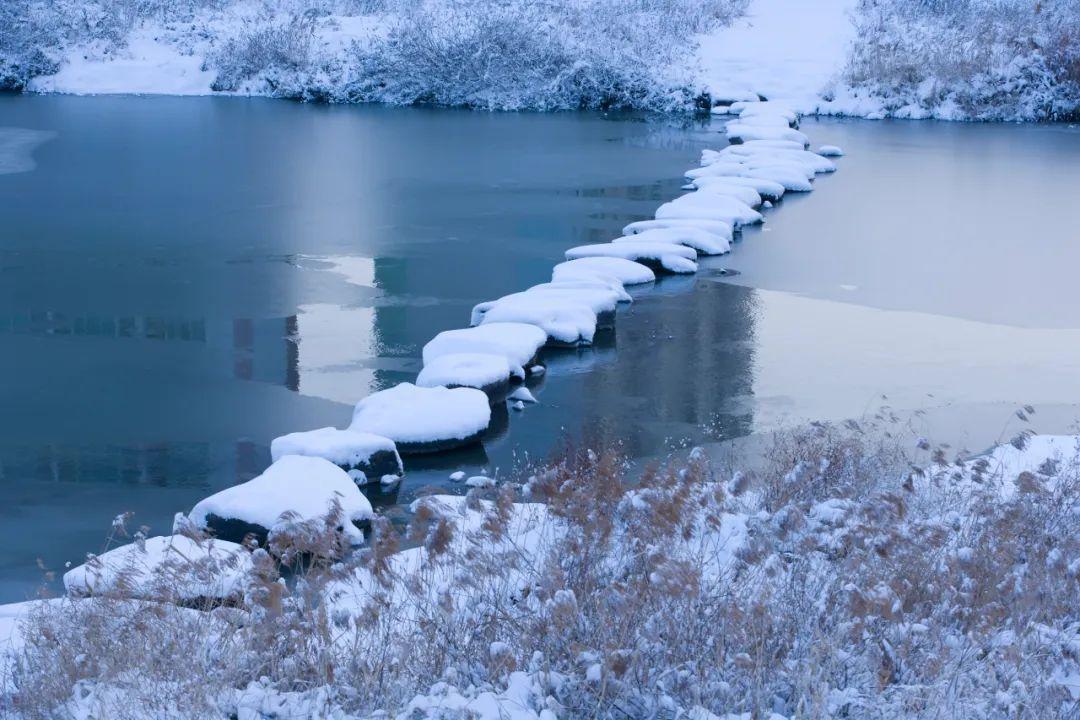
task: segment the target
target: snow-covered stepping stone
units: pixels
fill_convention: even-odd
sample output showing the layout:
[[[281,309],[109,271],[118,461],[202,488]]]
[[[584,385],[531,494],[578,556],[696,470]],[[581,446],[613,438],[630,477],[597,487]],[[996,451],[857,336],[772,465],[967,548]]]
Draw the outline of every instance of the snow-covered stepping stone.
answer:
[[[452,353],[434,358],[431,363],[426,365],[417,378],[416,385],[423,387],[468,387],[482,390],[492,400],[504,397],[509,390],[511,373],[509,364],[505,356],[488,353]]]
[[[764,117],[777,118],[788,124],[796,122],[798,118],[798,114],[788,106],[774,102],[750,102],[748,103],[736,103],[732,105],[732,110],[741,118]]]
[[[840,147],[832,145],[823,145],[818,148],[817,153],[822,156],[831,158],[834,157],[844,157],[844,152]]]
[[[549,294],[524,292],[506,297],[491,303],[483,303],[474,310],[473,319],[477,324],[514,322],[535,325],[545,332],[550,344],[569,346],[587,345],[592,343],[598,326],[598,315],[590,304],[576,297],[554,296]],[[613,322],[615,300],[611,300],[610,314]]]
[[[787,191],[794,192],[810,192],[813,188],[806,170],[803,166],[792,163],[752,167],[741,163],[717,163],[692,169],[685,173],[686,177],[695,182],[706,177],[742,177],[765,180],[779,184]]]
[[[683,246],[669,243],[651,242],[628,242],[587,245],[576,247],[566,251],[567,261],[590,257],[612,257],[635,261],[648,266],[655,271],[683,274],[689,274],[697,271],[697,265],[695,261],[697,254],[693,249]]]
[[[730,242],[733,237],[733,229],[731,224],[723,221],[691,218],[670,218],[668,219],[655,219],[632,222],[623,228],[623,235],[634,235],[658,228],[692,228],[708,232]]]
[[[766,148],[760,149],[737,145],[718,152],[715,160],[719,162],[730,161],[737,161],[747,165],[763,165],[781,163],[790,163],[799,165],[814,173],[831,173],[837,169],[835,163],[817,153],[801,150],[791,150]]]
[[[66,572],[62,578],[68,594],[74,597],[109,595],[132,599],[168,600],[186,603],[227,600],[242,595],[244,580],[251,568],[251,552],[239,544],[218,539],[195,540],[185,535],[173,535],[145,538],[92,557],[85,563]]]
[[[473,388],[419,387],[410,383],[403,383],[391,388],[373,393],[356,404],[350,429],[385,436],[393,440],[401,454],[419,454],[446,451],[478,442],[491,421],[491,410],[486,393]]]
[[[707,189],[714,195],[722,195],[732,199],[737,200],[747,206],[755,209],[760,207],[762,198],[760,194],[753,188],[747,188],[746,186],[727,184],[729,185],[721,185],[717,184]],[[697,188],[691,187],[684,190],[696,190]]]
[[[782,199],[785,189],[782,184],[767,180],[730,175],[716,175],[699,178],[691,182],[694,188],[700,190],[709,188],[714,185],[728,186],[733,185],[752,188],[759,195],[763,202],[777,202]]]
[[[529,289],[530,292],[539,291],[596,290],[605,290],[614,293],[618,303],[629,303],[634,300],[626,290],[623,283],[615,277],[598,274],[582,274],[578,277],[570,277],[536,285]]]
[[[616,306],[625,299],[630,299],[623,289],[617,292],[605,287],[575,287],[548,283],[535,286],[525,291],[505,296],[497,300],[480,303],[473,307],[470,324],[477,325],[482,323],[491,310],[507,305],[520,305],[537,306],[547,304],[559,305],[567,303],[587,306],[595,315],[595,328],[610,329],[614,327]],[[565,338],[555,338],[550,331],[548,336],[555,341],[567,344],[591,343],[591,336],[587,339],[572,340]]]
[[[750,115],[740,114],[737,122],[741,125],[764,127],[783,127],[794,128],[798,125],[798,120],[789,120],[780,114],[773,113],[767,114],[752,114]]]
[[[652,269],[640,263],[619,257],[585,257],[561,263],[555,266],[552,275],[554,283],[592,277],[609,278],[617,281],[623,285],[643,284],[655,281],[655,274]]]
[[[656,212],[656,219],[691,218],[720,220],[738,226],[760,223],[763,219],[762,215],[744,203],[729,197],[711,194],[705,194],[694,192],[679,197],[660,206]]]
[[[525,368],[535,365],[536,352],[547,343],[547,333],[534,325],[519,323],[498,323],[492,322],[474,327],[441,332],[424,346],[422,353],[425,368],[437,358],[444,355],[464,353],[497,354],[506,358],[512,375],[521,379],[526,376]]]
[[[780,183],[789,192],[809,192],[813,190],[813,186],[804,169],[799,166],[791,164],[777,164],[749,167],[739,174],[748,177],[761,178]]]
[[[363,534],[356,524],[370,521],[374,516],[371,504],[346,472],[331,462],[322,458],[287,454],[254,479],[221,491],[197,503],[188,517],[196,527],[210,531],[217,538],[239,543],[250,533],[264,543],[278,532],[285,531],[295,524],[321,521],[336,507],[340,507],[344,520],[339,529],[352,544],[363,543]]]
[[[733,144],[741,143],[756,140],[780,140],[801,143],[804,149],[809,147],[809,138],[802,132],[789,127],[785,124],[775,126],[769,125],[763,126],[734,121],[728,124],[726,130],[728,141]]]
[[[714,195],[730,197],[743,203],[750,207],[755,209],[759,207],[763,200],[760,194],[752,188],[736,184],[715,184],[708,187],[709,192]],[[690,189],[697,189],[692,187]]]
[[[403,475],[403,467],[394,442],[388,438],[368,433],[327,427],[309,431],[292,433],[274,439],[271,444],[271,455],[274,462],[288,455],[297,455],[323,458],[343,469],[359,484],[379,482],[386,475]]]
[[[804,146],[797,142],[780,140],[759,140],[757,141],[750,141],[737,145],[730,146],[725,149],[742,149],[755,151],[764,149],[779,150],[804,151]],[[713,151],[703,151],[703,155],[706,152],[715,152]]]
[[[645,241],[652,242],[664,242],[690,247],[702,255],[720,255],[730,251],[730,243],[726,240],[706,231],[691,227],[674,227],[670,228],[657,228],[616,239],[614,243],[637,242]]]

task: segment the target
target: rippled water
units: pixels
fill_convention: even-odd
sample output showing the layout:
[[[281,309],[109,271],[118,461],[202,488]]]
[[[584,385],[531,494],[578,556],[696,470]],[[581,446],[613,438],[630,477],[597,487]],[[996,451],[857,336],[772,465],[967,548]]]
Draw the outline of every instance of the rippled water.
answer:
[[[323,107],[262,100],[139,98],[2,97],[0,125],[56,134],[31,152],[36,169],[0,177],[0,490],[0,601],[27,597],[41,578],[35,558],[54,570],[101,546],[113,515],[130,510],[154,532],[168,532],[173,513],[266,467],[269,441],[279,433],[348,422],[352,403],[370,392],[416,376],[421,345],[439,331],[467,323],[471,304],[547,280],[563,249],[605,239],[679,192],[680,174],[718,137],[714,126],[592,114],[521,115],[365,107]],[[850,153],[810,196],[788,199],[728,257],[706,261],[703,272],[635,291],[638,300],[620,315],[615,340],[601,348],[551,354],[535,408],[505,415],[482,450],[411,463],[402,487],[376,500],[391,508],[459,467],[507,473],[527,458],[543,458],[569,438],[620,438],[634,456],[649,456],[681,443],[749,435],[795,419],[855,417],[888,398],[896,406],[936,408],[935,422],[944,432],[1000,427],[1016,401],[1046,405],[1045,430],[1067,424],[1080,400],[1080,292],[1071,277],[1080,257],[1080,209],[1067,198],[1079,186],[1080,133],[1073,128],[808,121],[804,127],[815,141],[842,144]]]

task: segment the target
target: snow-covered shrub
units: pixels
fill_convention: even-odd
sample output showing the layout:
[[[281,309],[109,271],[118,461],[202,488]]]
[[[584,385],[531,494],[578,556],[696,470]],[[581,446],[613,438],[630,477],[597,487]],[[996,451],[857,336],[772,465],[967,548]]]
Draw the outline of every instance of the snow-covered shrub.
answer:
[[[260,75],[263,83],[274,85],[276,78],[283,74],[293,74],[305,68],[309,62],[314,29],[314,11],[299,15],[293,14],[282,18],[267,16],[246,23],[233,35],[224,39],[208,60],[208,64],[216,69],[218,73],[212,87],[218,91],[234,91],[239,89],[244,82]]]
[[[239,606],[193,609],[114,598],[60,601],[38,607],[23,624],[23,644],[0,686],[0,708],[29,717],[327,717],[464,718],[711,718],[718,716],[915,720],[941,717],[942,707],[956,720],[1075,718],[1080,710],[1080,547],[1080,457],[1071,446],[1059,460],[1023,469],[1005,453],[966,462],[947,461],[943,451],[906,450],[877,431],[819,426],[785,435],[745,472],[732,472],[737,460],[711,461],[702,451],[631,477],[617,453],[576,452],[529,475],[524,484],[420,500],[404,538],[384,519],[376,519],[367,551],[347,562],[316,561],[287,584],[273,557],[290,556],[288,546],[255,551],[249,587]]]
[[[219,8],[225,0],[4,0],[0,5],[0,89],[21,90],[33,77],[57,72],[67,49],[81,44],[94,43],[105,53],[123,45],[131,29],[141,20],[164,22],[189,18],[199,10]]]
[[[388,35],[367,46],[357,47],[360,64],[359,79],[351,89],[356,97],[396,103],[423,102],[502,109],[571,109],[585,107],[629,107],[659,109],[688,106],[687,79],[669,76],[678,59],[693,50],[689,40],[694,34],[730,20],[744,9],[745,0],[711,0],[703,4],[678,0],[428,0],[412,12],[399,14]]]
[[[910,117],[934,116],[950,119],[1000,120],[1051,120],[1072,118],[1080,115],[1080,0],[860,0],[853,15],[857,32],[845,78],[856,93],[880,100],[887,114]]]

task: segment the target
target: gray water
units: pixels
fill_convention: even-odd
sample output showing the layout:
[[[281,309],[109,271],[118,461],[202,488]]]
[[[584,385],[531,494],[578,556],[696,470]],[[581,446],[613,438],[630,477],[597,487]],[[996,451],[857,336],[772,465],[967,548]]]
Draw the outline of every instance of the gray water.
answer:
[[[101,548],[113,516],[126,511],[156,534],[170,531],[172,515],[214,491],[256,475],[269,463],[268,442],[282,432],[348,423],[352,404],[369,393],[416,377],[421,346],[439,331],[465,325],[472,304],[545,281],[567,246],[611,238],[673,196],[702,148],[722,143],[718,125],[595,114],[501,114],[370,107],[331,107],[217,98],[0,97],[0,147],[14,147],[0,184],[0,601],[24,599],[41,583],[37,559],[54,571]],[[669,279],[635,292],[636,302],[620,314],[615,340],[595,349],[550,354],[537,406],[504,416],[480,450],[408,463],[408,477],[393,493],[373,498],[391,514],[425,485],[453,486],[446,477],[458,468],[508,474],[573,442],[619,440],[634,457],[651,457],[688,443],[752,436],[798,420],[855,418],[881,404],[931,411],[920,422],[971,443],[991,442],[1018,403],[1039,404],[1040,431],[1064,431],[1080,413],[1080,290],[1072,278],[1080,262],[1080,207],[1069,198],[1080,185],[1080,132],[1076,128],[810,121],[803,126],[814,140],[846,147],[838,174],[818,179],[815,193],[787,199],[727,257],[707,260],[697,277]]]

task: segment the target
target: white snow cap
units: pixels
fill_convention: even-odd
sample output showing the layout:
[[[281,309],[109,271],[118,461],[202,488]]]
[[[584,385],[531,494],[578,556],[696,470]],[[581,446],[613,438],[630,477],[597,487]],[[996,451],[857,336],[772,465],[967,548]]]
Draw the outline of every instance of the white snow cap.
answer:
[[[797,192],[810,192],[813,188],[806,170],[803,166],[793,163],[755,166],[751,167],[745,164],[723,162],[692,169],[686,172],[685,176],[695,182],[704,177],[729,176],[761,179],[780,184],[786,191]]]
[[[719,195],[694,192],[679,197],[660,206],[656,212],[656,219],[690,218],[695,219],[712,219],[724,221],[736,226],[758,223],[763,220],[762,215],[749,206],[732,198]]]
[[[511,374],[509,364],[505,356],[488,353],[451,353],[434,358],[432,362],[424,367],[417,378],[416,385],[420,387],[459,386],[481,389],[508,380]]]
[[[484,431],[490,422],[491,414],[488,398],[483,392],[472,388],[418,387],[410,383],[402,383],[394,387],[374,393],[361,400],[355,408],[350,429],[380,434],[390,438],[400,445],[404,443],[432,443],[450,440],[466,440]]]
[[[744,122],[734,121],[728,124],[726,130],[729,141],[736,142],[746,142],[756,140],[781,140],[799,143],[805,148],[809,146],[809,138],[803,133],[789,127],[786,123],[773,125],[753,125]]]
[[[293,513],[297,522],[320,519],[326,516],[334,500],[340,504],[346,518],[356,521],[371,519],[374,515],[371,504],[346,472],[324,458],[287,455],[274,463],[260,475],[249,481],[223,490],[197,503],[188,516],[197,527],[206,528],[208,516],[212,514],[223,519],[235,519],[267,528],[271,535],[286,522],[281,519],[284,513]],[[343,530],[354,544],[363,543],[363,536],[359,529],[347,522]]]
[[[616,257],[585,257],[557,264],[552,273],[553,281],[560,282],[576,279],[591,278],[613,279],[623,285],[631,285],[648,283],[655,281],[655,273],[646,266],[628,259]]]
[[[692,227],[657,228],[643,231],[639,233],[616,239],[614,243],[637,242],[656,242],[669,243],[689,247],[704,255],[717,255],[726,253],[730,251],[730,244],[728,240],[719,237],[707,231]]]
[[[832,145],[823,145],[818,148],[817,153],[822,156],[827,157],[843,157],[845,153],[840,147]]]
[[[626,242],[579,246],[566,251],[566,257],[569,261],[589,257],[612,257],[635,261],[642,260],[653,260],[666,270],[675,273],[694,273],[698,269],[695,261],[697,254],[693,249],[669,243],[649,242]]]
[[[692,186],[697,189],[706,189],[714,185],[740,185],[751,188],[765,200],[780,200],[786,190],[782,184],[763,179],[729,175],[714,175],[698,178],[692,182]]]
[[[822,155],[804,150],[797,150],[756,147],[752,144],[730,146],[707,156],[711,164],[715,162],[738,162],[750,167],[783,163],[793,163],[801,166],[811,173],[827,173],[834,172],[838,167],[832,161]],[[703,160],[707,155],[703,152]]]
[[[524,292],[506,297],[491,303],[483,303],[473,310],[473,320],[479,318],[479,324],[514,322],[534,325],[542,329],[552,341],[570,345],[591,344],[597,328],[597,313],[590,305],[578,298],[539,293]],[[611,307],[612,311],[617,301],[612,294]]]
[[[733,235],[733,229],[731,224],[723,221],[687,218],[671,218],[669,219],[656,219],[639,221],[628,224],[623,229],[623,235],[633,235],[660,228],[692,228],[705,231],[731,242]]]
[[[632,303],[633,299],[625,289],[623,283],[616,278],[608,275],[582,273],[578,276],[539,284],[530,288],[530,291],[575,290],[606,290],[615,294],[618,302]]]
[[[705,188],[712,194],[730,197],[753,208],[760,206],[762,199],[761,195],[754,189],[743,185],[728,183],[714,183]],[[693,186],[686,189],[699,189]]]
[[[604,287],[574,287],[563,285],[544,284],[499,299],[478,304],[473,308],[471,321],[474,325],[494,321],[506,321],[529,322],[545,329],[550,337],[559,342],[574,344],[591,342],[596,329],[597,315],[614,312],[618,303],[629,296],[623,290],[616,292]],[[587,307],[594,317],[590,320],[588,314],[576,312],[575,307]],[[575,328],[566,322],[578,323],[580,315],[580,323],[574,336]]]
[[[315,430],[291,433],[274,439],[271,444],[271,458],[275,462],[288,455],[297,455],[323,458],[339,466],[354,466],[368,463],[372,456],[381,451],[386,451],[397,455],[396,446],[391,439],[377,435],[349,430],[342,430],[332,427],[326,427]]]
[[[63,580],[66,591],[72,596],[81,596],[120,593],[126,598],[153,599],[173,597],[180,600],[220,599],[240,594],[245,576],[251,568],[251,552],[239,544],[209,538],[198,542],[184,534],[146,538],[108,551],[64,573]]]
[[[522,323],[499,323],[491,322],[471,328],[443,331],[424,346],[422,353],[425,368],[441,355],[465,353],[496,354],[505,356],[513,375],[524,378],[525,373],[523,366],[530,361],[547,341],[547,333],[534,325]]]

